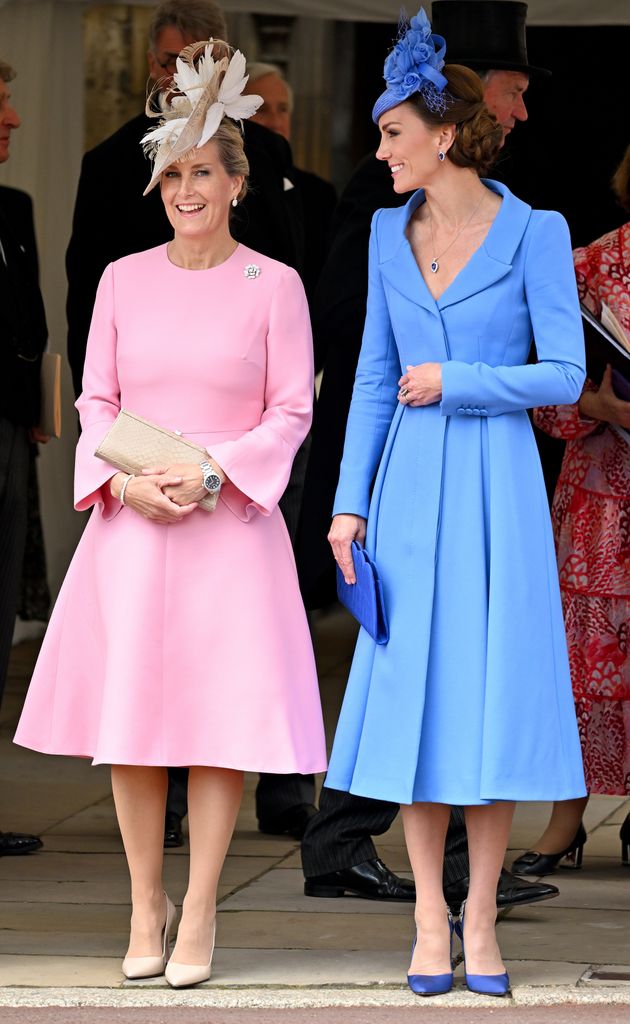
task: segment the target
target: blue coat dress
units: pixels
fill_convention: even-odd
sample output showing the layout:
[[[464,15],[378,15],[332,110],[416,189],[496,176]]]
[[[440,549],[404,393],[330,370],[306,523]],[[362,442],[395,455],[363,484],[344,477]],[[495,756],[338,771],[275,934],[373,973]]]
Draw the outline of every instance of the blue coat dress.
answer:
[[[391,639],[379,647],[362,628],[359,635],[326,782],[332,788],[401,803],[426,801],[469,806],[497,800],[561,800],[585,794],[549,511],[537,449],[526,410],[534,406],[575,403],[585,377],[583,337],[568,228],[560,213],[533,210],[497,181],[485,182],[503,201],[484,242],[437,301],[428,291],[404,231],[424,195],[420,189],[403,208],[377,211],[371,228],[367,314],[334,510],[368,518],[366,546],[382,576]],[[398,403],[398,381],[407,364],[442,363],[442,402],[417,408]],[[540,362],[526,365],[533,335]]]

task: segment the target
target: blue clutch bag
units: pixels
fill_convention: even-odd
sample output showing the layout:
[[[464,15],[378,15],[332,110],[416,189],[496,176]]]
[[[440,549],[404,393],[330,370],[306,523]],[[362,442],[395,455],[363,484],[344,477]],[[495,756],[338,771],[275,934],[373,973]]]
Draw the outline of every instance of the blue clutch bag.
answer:
[[[386,644],[389,638],[389,632],[384,607],[382,583],[375,565],[363,547],[353,540],[352,545],[352,553],[356,577],[356,584],[346,584],[343,575],[337,565],[337,592],[339,600],[351,613],[377,644]]]

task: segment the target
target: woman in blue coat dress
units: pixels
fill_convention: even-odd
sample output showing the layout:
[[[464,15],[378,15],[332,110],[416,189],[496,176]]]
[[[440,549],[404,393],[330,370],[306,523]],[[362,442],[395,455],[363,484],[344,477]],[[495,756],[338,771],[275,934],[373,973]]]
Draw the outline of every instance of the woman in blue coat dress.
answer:
[[[450,945],[453,930],[442,895],[442,861],[450,805],[465,805],[471,868],[465,923],[466,980],[470,989],[502,995],[510,988],[495,937],[496,887],[507,846],[515,800],[564,800],[585,794],[548,505],[537,451],[526,409],[536,405],[575,403],[584,381],[583,339],[568,228],[560,213],[532,210],[500,183],[478,177],[499,154],[503,131],[484,105],[480,79],[465,67],[443,66],[445,44],[420,11],[384,64],[387,87],[372,112],[382,135],[377,157],[389,163],[396,192],[416,190],[404,208],[377,211],[372,224],[367,314],[330,534],[334,554],[347,582],[355,582],[350,543],[363,540],[382,577],[390,638],[382,647],[361,629],[336,736],[326,785],[357,794],[402,803],[406,840],[417,886],[417,937],[409,975],[410,986],[421,995],[447,991],[452,984]],[[539,362],[526,364],[533,336]]]

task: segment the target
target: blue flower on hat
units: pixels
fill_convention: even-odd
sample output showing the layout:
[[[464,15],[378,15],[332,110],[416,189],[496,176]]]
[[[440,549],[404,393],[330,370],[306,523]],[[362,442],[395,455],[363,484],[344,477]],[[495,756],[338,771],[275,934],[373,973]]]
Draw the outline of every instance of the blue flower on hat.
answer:
[[[415,63],[419,64],[428,62],[431,56],[434,52],[433,48],[425,42],[420,42],[413,45],[412,56]]]
[[[442,92],[448,82],[441,73],[444,63],[446,47],[444,39],[440,36],[431,32],[431,26],[423,8],[411,20],[401,25],[399,37],[391,52],[386,58],[384,66],[384,76],[387,88],[374,106],[373,117],[376,122],[383,112],[408,98],[415,92],[421,91],[428,99]]]
[[[421,33],[424,39],[430,38],[431,33],[431,25],[427,16],[423,8],[421,8],[418,13],[418,14],[411,18],[410,24],[410,28]]]
[[[420,88],[422,81],[421,77],[417,72],[413,71],[405,75],[402,82],[402,86],[405,92],[409,95]]]

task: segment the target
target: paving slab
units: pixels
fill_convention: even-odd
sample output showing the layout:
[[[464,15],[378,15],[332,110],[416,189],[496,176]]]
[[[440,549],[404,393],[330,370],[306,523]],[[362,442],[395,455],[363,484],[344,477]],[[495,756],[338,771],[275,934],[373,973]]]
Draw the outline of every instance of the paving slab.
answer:
[[[624,800],[617,808],[613,814],[606,820],[606,824],[615,824],[620,826],[630,812],[630,800]]]
[[[398,913],[380,913],[379,905],[373,914],[362,914],[359,926],[354,901],[347,901],[347,912],[326,912],[224,911],[225,903],[221,906],[218,920],[217,941],[222,947],[260,949],[282,949],[376,950],[401,950],[407,953],[413,937],[413,913],[402,904],[397,905]]]
[[[206,987],[232,988],[336,986],[356,986],[404,988],[408,956],[404,951],[380,950],[369,951],[329,950],[258,950],[218,948],[213,963],[213,975]],[[168,988],[164,977],[138,981],[125,981],[121,972],[121,957],[92,957],[31,955],[0,956],[0,986],[81,987]],[[513,985],[541,987],[577,985],[580,980],[602,987],[610,987],[610,980],[586,977],[591,965],[540,961],[507,961],[506,965]],[[625,972],[628,980],[622,984],[630,983],[630,972],[620,964],[597,970],[615,975],[615,980]],[[456,988],[464,985],[461,965],[455,972]]]
[[[587,862],[585,867],[578,871],[559,870],[550,880],[560,889],[559,896],[553,899],[553,908],[568,907],[589,909],[600,912],[603,917],[607,910],[619,910],[630,911],[630,870],[623,868],[612,858],[593,858]]]
[[[123,855],[45,853],[36,857],[0,858],[0,903],[17,901],[55,903],[128,904],[130,888],[126,862]],[[219,882],[226,893],[267,871],[278,862],[276,858],[227,856]],[[164,868],[165,887],[173,900],[181,902],[186,888],[188,873],[188,857],[170,857],[165,859]]]
[[[73,988],[86,986],[91,987],[120,987],[124,980],[121,970],[121,958],[42,955],[38,956],[11,955],[1,955],[0,960],[0,987],[14,986],[61,987]]]
[[[305,913],[325,913],[363,915],[375,915],[375,901],[355,897],[337,898],[315,898],[305,896],[303,892],[304,878],[302,869],[288,869],[284,866],[270,871],[223,902],[220,910],[267,911],[287,911]],[[409,904],[390,902],[378,902],[378,916],[406,914],[411,919],[413,915],[413,906]],[[405,873],[403,877],[412,877],[411,873]]]
[[[622,911],[596,911],[554,906],[555,900],[512,909],[503,916],[498,927],[498,936],[503,956],[511,960],[518,959],[558,961],[560,949],[562,961],[575,963],[592,962],[595,957],[601,962],[630,963],[630,914]]]

